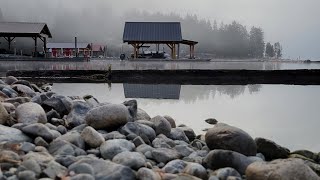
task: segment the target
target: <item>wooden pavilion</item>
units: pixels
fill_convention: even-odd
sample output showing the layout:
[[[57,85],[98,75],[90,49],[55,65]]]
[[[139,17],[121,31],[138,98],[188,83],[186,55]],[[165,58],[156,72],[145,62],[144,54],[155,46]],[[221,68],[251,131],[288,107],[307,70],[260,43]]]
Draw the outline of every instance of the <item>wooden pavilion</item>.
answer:
[[[181,26],[181,22],[126,22],[125,25],[123,37],[123,42],[132,45],[134,49],[134,59],[138,58],[138,53],[140,48],[145,46],[145,44],[156,44],[158,48],[160,44],[165,44],[170,48],[171,52],[171,58],[176,59],[179,52],[179,45],[182,44],[188,45],[190,49],[190,60],[195,58],[194,54],[195,52],[195,46],[198,42],[190,40],[184,40],[182,37]]]

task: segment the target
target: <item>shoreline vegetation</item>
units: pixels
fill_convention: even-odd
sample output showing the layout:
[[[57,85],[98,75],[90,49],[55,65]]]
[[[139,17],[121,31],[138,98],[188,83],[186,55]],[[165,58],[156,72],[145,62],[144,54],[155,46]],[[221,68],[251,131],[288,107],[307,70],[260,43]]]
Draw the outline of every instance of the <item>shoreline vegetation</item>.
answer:
[[[69,97],[57,94],[51,91],[50,85],[44,85],[40,87],[25,80],[20,80],[12,76],[9,76],[0,81],[0,179],[41,179],[45,180],[52,179],[76,180],[85,179],[121,179],[126,180],[137,179],[146,180],[177,179],[196,180],[200,179],[211,180],[234,180],[301,179],[316,180],[320,179],[320,154],[305,150],[292,151],[270,140],[258,137],[254,138],[244,131],[236,127],[219,122],[213,118],[205,120],[211,128],[203,135],[198,135],[187,125],[176,125],[174,118],[167,115],[151,117],[143,110],[139,108],[136,100],[127,101],[120,104],[101,103],[97,99],[90,95],[82,97]]]

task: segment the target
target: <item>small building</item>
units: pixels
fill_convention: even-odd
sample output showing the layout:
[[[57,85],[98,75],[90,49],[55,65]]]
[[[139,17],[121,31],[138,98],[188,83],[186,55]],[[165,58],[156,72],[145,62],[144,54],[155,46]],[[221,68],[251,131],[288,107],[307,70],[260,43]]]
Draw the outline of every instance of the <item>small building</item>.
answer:
[[[91,57],[106,57],[106,54],[107,46],[102,44],[98,44],[92,43],[91,46]]]
[[[194,59],[195,46],[198,42],[190,40],[186,40],[182,38],[181,23],[179,22],[126,22],[125,24],[123,38],[123,42],[133,46],[134,50],[133,55],[135,59],[139,57],[139,49],[145,47],[146,44],[153,44],[157,45],[157,51],[159,51],[159,45],[162,44],[166,45],[170,48],[171,52],[171,59],[175,59],[179,56],[180,48],[180,44],[188,45],[190,49],[190,59]]]
[[[74,43],[47,43],[47,51],[49,54],[48,58],[49,57],[54,58],[69,58],[76,57],[77,53],[79,57],[88,57],[90,56],[91,46],[89,43],[77,43],[77,45]]]

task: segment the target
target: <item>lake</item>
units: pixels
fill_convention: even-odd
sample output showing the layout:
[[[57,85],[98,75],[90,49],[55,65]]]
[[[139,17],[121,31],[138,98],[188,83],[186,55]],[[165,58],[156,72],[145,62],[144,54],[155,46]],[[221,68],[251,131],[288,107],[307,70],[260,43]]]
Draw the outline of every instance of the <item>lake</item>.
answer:
[[[320,151],[320,145],[317,138],[320,137],[320,113],[319,109],[320,105],[320,86],[273,85],[254,85],[242,86],[208,85],[204,86],[186,85],[154,85],[132,84],[85,84],[70,83],[66,84],[53,84],[53,91],[59,94],[70,96],[81,96],[89,94],[94,96],[101,102],[119,103],[131,99],[137,99],[138,103],[138,107],[146,111],[150,116],[163,115],[170,115],[175,119],[177,124],[185,124],[193,128],[197,134],[204,133],[202,129],[211,127],[203,121],[208,118],[215,118],[220,122],[226,123],[240,128],[246,131],[253,137],[263,137],[273,140],[277,143],[286,147],[291,150],[306,149],[318,152]]]

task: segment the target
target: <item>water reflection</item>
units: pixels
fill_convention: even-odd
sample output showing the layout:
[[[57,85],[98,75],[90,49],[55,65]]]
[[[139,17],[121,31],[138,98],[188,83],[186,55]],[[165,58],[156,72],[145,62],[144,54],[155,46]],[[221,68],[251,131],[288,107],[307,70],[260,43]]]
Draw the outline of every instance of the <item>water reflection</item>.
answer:
[[[178,124],[182,123],[192,127],[198,133],[202,133],[202,129],[211,127],[203,121],[208,118],[213,117],[223,122],[242,128],[254,137],[263,137],[271,139],[293,150],[300,149],[307,149],[315,151],[320,151],[320,146],[315,138],[320,136],[320,130],[318,132],[320,112],[318,108],[320,105],[320,86],[299,86],[277,85],[260,85],[238,86],[215,86],[217,85],[204,86],[182,85],[180,91],[180,99],[137,99],[139,107],[147,111],[151,116],[162,115],[169,115],[175,118]],[[107,84],[54,84],[53,89],[57,93],[71,96],[91,94],[102,102],[121,103],[126,100],[125,96],[125,92],[123,84],[113,84],[110,90]]]
[[[179,100],[180,96],[181,85],[174,85],[156,84],[158,85],[152,84],[123,84],[125,98],[140,98],[159,99],[174,99]]]
[[[93,60],[89,62],[67,62],[59,61],[55,62],[49,61],[0,61],[0,72],[6,72],[10,70],[106,70],[110,64],[113,70],[145,70],[156,69],[163,70],[192,69],[237,69],[260,70],[270,70],[293,69],[320,69],[320,63],[277,62],[246,61],[222,62],[199,62],[195,61],[187,62],[161,61],[150,61],[146,62],[142,61],[130,61],[108,60]]]

